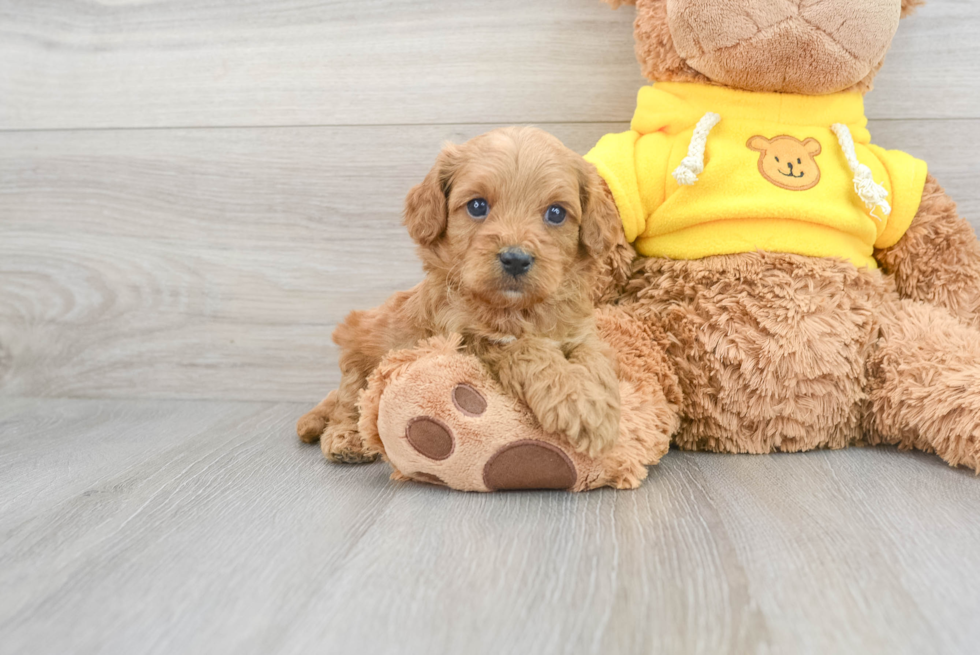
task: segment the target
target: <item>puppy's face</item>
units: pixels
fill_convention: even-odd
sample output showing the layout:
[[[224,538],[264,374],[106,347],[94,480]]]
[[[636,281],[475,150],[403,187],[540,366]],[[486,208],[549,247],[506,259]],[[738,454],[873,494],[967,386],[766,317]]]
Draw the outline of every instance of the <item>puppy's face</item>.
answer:
[[[426,180],[412,191],[407,202],[406,223],[421,249],[427,271],[441,270],[450,285],[486,304],[497,307],[525,308],[557,295],[562,290],[583,285],[593,262],[611,249],[620,222],[614,206],[602,190],[595,170],[551,135],[532,128],[504,128],[476,138],[461,146],[447,146]]]

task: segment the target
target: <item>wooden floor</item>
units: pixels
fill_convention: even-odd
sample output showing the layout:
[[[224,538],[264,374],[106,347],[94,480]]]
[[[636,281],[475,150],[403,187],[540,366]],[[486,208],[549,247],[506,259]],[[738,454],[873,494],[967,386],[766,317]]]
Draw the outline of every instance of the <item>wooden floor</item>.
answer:
[[[972,473],[949,468],[930,455],[875,449],[757,457],[672,452],[636,492],[465,494],[413,483],[393,485],[384,466],[349,467],[324,463],[318,450],[291,439],[292,422],[305,406],[291,403],[6,399],[0,410],[0,653],[182,653],[752,653],[973,654],[980,642],[980,520],[980,484]]]
[[[671,453],[637,492],[466,494],[389,482],[385,466],[333,467],[292,435],[294,419],[337,382],[336,353],[328,334],[349,309],[368,307],[417,281],[420,270],[399,218],[403,196],[427,171],[444,140],[463,140],[503,123],[538,124],[583,153],[604,133],[626,129],[642,79],[632,51],[632,7],[613,12],[595,0],[359,0],[102,0],[98,2],[0,0],[0,654],[289,653],[908,653],[977,654],[980,641],[980,479],[927,455],[883,449],[759,457]],[[974,0],[933,0],[902,26],[867,105],[875,142],[925,158],[974,226],[980,227],[980,4]]]

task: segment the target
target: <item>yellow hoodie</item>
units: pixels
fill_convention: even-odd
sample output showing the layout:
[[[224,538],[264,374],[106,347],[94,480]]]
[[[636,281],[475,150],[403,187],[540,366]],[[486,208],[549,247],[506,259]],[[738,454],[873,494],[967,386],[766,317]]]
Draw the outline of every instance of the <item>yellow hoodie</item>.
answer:
[[[641,255],[685,260],[759,250],[848,259],[859,266],[877,267],[872,250],[895,245],[909,227],[919,207],[927,174],[927,164],[902,152],[888,151],[871,144],[861,95],[856,93],[815,96],[747,92],[692,83],[660,83],[641,89],[630,132],[606,135],[587,156],[609,185],[619,209],[627,238]]]

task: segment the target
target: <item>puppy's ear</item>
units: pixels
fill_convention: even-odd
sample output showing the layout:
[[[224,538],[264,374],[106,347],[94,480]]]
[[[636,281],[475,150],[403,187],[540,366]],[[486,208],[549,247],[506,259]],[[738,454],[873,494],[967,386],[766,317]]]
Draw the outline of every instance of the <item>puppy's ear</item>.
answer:
[[[591,163],[584,162],[580,175],[580,200],[583,214],[580,229],[580,242],[589,256],[596,260],[600,260],[607,255],[620,240],[623,229],[619,213],[608,187]]]
[[[902,0],[901,11],[901,17],[904,18],[910,15],[914,12],[916,8],[925,4],[925,0]]]
[[[404,224],[413,240],[421,246],[430,246],[441,237],[447,226],[448,215],[447,198],[449,187],[457,166],[458,152],[456,146],[449,144],[444,147],[433,167],[422,182],[412,188],[406,199],[404,215]]]

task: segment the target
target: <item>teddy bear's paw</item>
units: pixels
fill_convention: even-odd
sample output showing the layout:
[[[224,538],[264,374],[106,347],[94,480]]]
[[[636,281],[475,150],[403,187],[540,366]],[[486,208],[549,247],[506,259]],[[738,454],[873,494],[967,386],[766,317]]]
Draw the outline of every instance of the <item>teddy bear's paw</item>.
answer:
[[[537,423],[526,406],[503,393],[478,360],[464,355],[444,355],[426,358],[410,364],[383,392],[378,415],[378,431],[388,459],[396,471],[394,479],[408,479],[470,491],[487,491],[529,489],[582,490],[603,477],[596,469],[601,465],[595,460],[570,450],[562,437],[545,432]]]
[[[482,467],[482,486],[489,491],[529,489],[544,489],[567,490],[574,486],[578,477],[575,467],[568,455],[555,445],[534,439],[525,439],[505,444],[493,452]],[[409,420],[405,432],[405,439],[415,451],[433,463],[444,462],[455,454],[457,441],[452,428],[445,421],[429,416],[417,416]],[[488,407],[485,397],[474,387],[464,382],[454,386],[450,395],[453,406],[462,419],[478,419],[484,415]],[[480,459],[483,452],[489,452],[491,448],[480,448],[481,438],[472,438],[458,460],[466,464],[463,470],[476,473],[481,467],[471,465]],[[431,484],[448,485],[442,478],[430,471],[416,470],[405,474],[406,478]],[[486,426],[481,434],[473,437],[486,437],[491,426]],[[473,431],[474,426],[462,423],[461,429]],[[445,468],[455,468],[455,462],[445,464]]]

